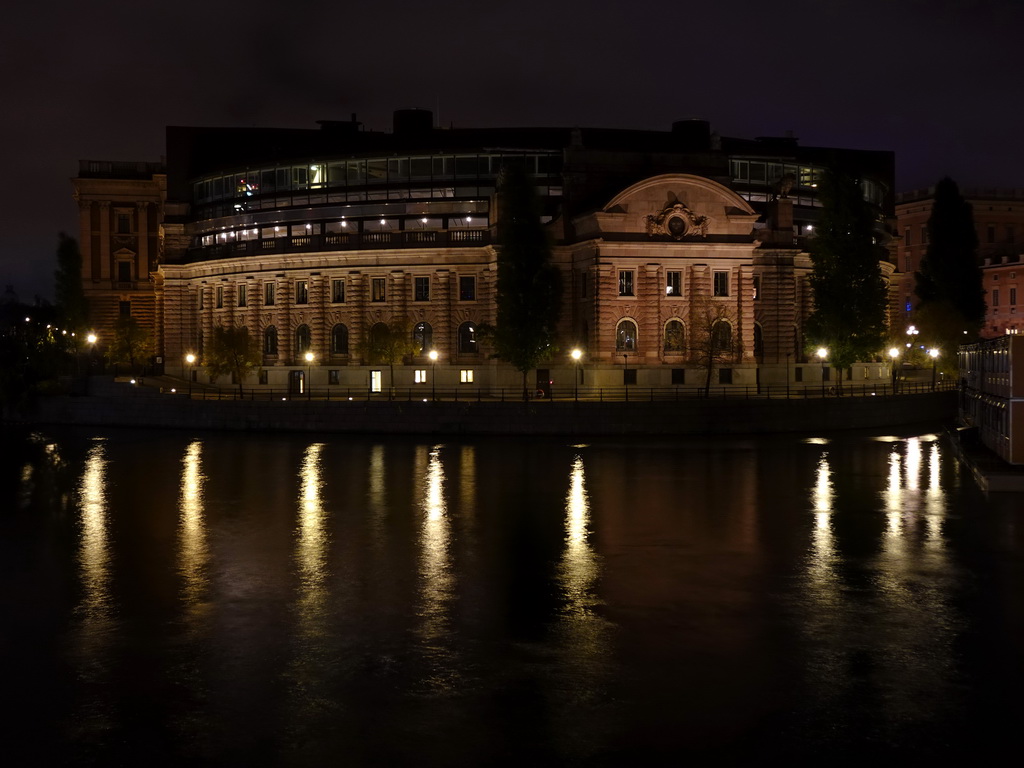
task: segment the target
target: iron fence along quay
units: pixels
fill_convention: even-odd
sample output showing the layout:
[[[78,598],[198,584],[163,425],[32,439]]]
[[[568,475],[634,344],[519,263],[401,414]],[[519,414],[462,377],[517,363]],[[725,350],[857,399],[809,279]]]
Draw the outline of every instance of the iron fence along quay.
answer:
[[[934,386],[929,382],[899,382],[895,387],[890,383],[873,385],[847,383],[840,389],[834,386],[822,390],[821,386],[714,386],[707,390],[701,386],[642,387],[636,385],[594,388],[552,387],[547,394],[539,390],[528,392],[528,400],[539,403],[594,402],[660,402],[701,399],[814,399],[848,397],[890,397],[896,395],[912,395],[940,391],[955,391],[958,383],[948,380],[937,382]],[[432,390],[429,386],[421,385],[379,390],[329,385],[299,393],[286,389],[222,387],[193,383],[190,395],[186,381],[179,386],[163,392],[198,400],[274,400],[302,402],[311,400],[337,402],[372,401],[523,402],[522,388],[472,388],[464,386]]]

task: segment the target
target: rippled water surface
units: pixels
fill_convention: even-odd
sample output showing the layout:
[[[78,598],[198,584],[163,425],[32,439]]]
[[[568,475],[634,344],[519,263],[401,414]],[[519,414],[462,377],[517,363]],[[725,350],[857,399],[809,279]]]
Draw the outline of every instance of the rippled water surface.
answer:
[[[5,441],[2,508],[3,651],[12,749],[30,749],[33,764],[108,765],[344,765],[665,764],[699,757],[703,764],[766,759],[987,756],[1015,743],[1024,693],[1024,505],[1015,496],[982,496],[936,434],[651,441],[447,440],[164,433],[51,431]]]

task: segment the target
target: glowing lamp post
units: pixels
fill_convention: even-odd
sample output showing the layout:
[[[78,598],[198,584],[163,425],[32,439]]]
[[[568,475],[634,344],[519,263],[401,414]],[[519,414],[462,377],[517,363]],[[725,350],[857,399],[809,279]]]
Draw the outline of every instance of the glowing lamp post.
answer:
[[[928,353],[932,360],[932,373],[931,390],[934,391],[936,387],[936,368],[937,358],[940,354],[938,348],[930,348]]]
[[[192,388],[191,386],[192,382],[192,367],[196,360],[196,355],[189,353],[185,355],[185,360],[188,366],[188,383],[189,381],[188,392],[189,397],[191,400]]]
[[[826,361],[828,354],[827,348],[819,347],[817,351],[817,355],[821,362],[821,389],[823,398],[825,394],[825,383]]]
[[[578,400],[579,366],[582,355],[581,349],[575,348],[571,352],[571,357],[574,362],[574,401]]]
[[[897,361],[901,350],[897,347],[890,348],[888,353],[891,360],[891,366],[892,388],[894,395],[896,390],[898,372]]]
[[[306,384],[307,388],[307,399],[311,399],[311,367],[315,357],[313,351],[307,351],[304,356],[307,363],[307,380]]]
[[[436,349],[432,349],[428,354],[428,356],[431,361],[431,373],[432,395],[432,401],[436,401],[436,364],[438,357],[438,353]]]

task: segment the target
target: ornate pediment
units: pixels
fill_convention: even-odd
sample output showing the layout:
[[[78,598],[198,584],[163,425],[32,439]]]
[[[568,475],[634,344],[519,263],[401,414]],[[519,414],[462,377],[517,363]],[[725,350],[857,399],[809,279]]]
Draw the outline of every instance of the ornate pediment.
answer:
[[[646,227],[648,236],[664,235],[680,240],[685,237],[699,236],[706,237],[710,222],[707,216],[697,215],[684,204],[679,202],[667,206],[657,214],[646,216]]]

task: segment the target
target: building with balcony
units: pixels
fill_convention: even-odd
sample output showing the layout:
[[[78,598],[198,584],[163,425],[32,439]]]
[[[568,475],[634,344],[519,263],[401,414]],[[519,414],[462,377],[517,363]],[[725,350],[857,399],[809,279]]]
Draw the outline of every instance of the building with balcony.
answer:
[[[263,343],[263,386],[321,386],[389,386],[360,350],[374,329],[396,321],[405,322],[419,350],[396,369],[395,387],[426,383],[430,350],[437,351],[439,384],[515,388],[519,375],[494,359],[478,327],[495,321],[497,184],[502,168],[514,164],[526,170],[538,191],[564,289],[560,343],[565,353],[537,373],[538,381],[571,384],[575,371],[567,355],[575,345],[584,350],[583,383],[588,386],[702,384],[697,349],[710,333],[728,353],[717,362],[715,384],[756,385],[820,378],[821,364],[806,364],[802,326],[812,308],[805,246],[820,212],[816,183],[827,164],[843,163],[861,177],[863,193],[878,209],[878,239],[889,243],[893,210],[893,154],[799,146],[794,138],[731,139],[714,135],[705,121],[680,121],[669,131],[586,129],[438,129],[424,110],[396,111],[393,133],[363,131],[358,121],[322,122],[318,130],[168,128],[166,176],[154,174],[150,183],[167,191],[160,210],[158,263],[152,270],[152,291],[160,351],[169,372],[182,372],[186,353],[199,354],[217,324],[245,325]],[[886,378],[880,363],[857,368],[856,378]],[[880,266],[888,278],[895,266],[887,260]]]

